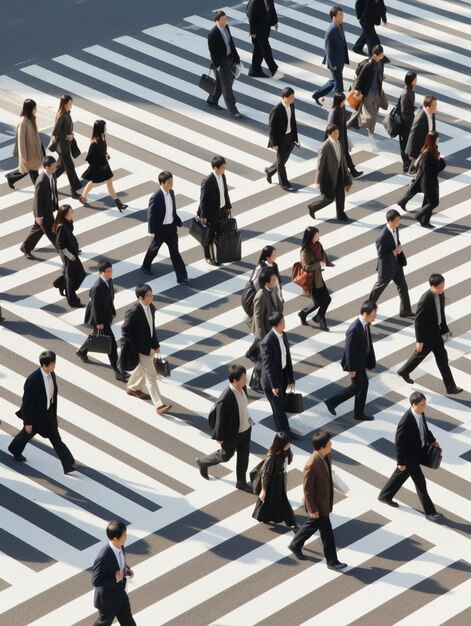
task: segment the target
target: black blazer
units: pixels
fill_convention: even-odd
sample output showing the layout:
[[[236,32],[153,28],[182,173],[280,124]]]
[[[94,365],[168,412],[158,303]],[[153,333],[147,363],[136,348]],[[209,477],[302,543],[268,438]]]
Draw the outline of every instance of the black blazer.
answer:
[[[368,352],[367,337],[362,323],[358,317],[352,323],[347,330],[343,357],[341,364],[344,371],[351,372],[363,371],[367,368],[374,369],[376,365],[374,349],[372,341]]]
[[[60,224],[56,232],[56,245],[59,251],[68,250],[73,256],[78,256],[79,249],[79,245],[77,240],[73,232],[73,224],[68,222],[64,221],[64,223]]]
[[[397,269],[397,258],[394,254],[394,252],[396,245],[394,238],[387,226],[385,226],[376,241],[376,246],[378,259],[377,268],[379,279],[391,280],[393,277]],[[399,244],[400,245],[399,233],[397,231],[397,236]]]
[[[198,215],[203,218],[207,219],[209,223],[216,221],[218,217],[220,209],[220,195],[216,175],[212,173],[201,181],[201,187],[200,202],[198,211]],[[231,203],[229,197],[227,183],[225,173],[222,176],[224,190],[225,202],[224,209],[228,211],[231,209]]]
[[[33,212],[35,218],[43,218],[45,223],[53,224],[54,218],[53,212],[58,209],[58,204],[57,183],[55,174],[52,177],[53,181],[55,202],[53,204],[51,187],[48,175],[43,171],[39,176],[36,182],[33,204]]]
[[[397,427],[395,439],[395,444],[397,461],[397,465],[418,465],[423,457],[424,451],[417,422],[410,409],[402,416]],[[435,438],[429,429],[426,421],[424,418],[426,435],[426,443],[429,445],[435,442]]]
[[[274,4],[274,0],[249,0],[246,11],[249,22],[249,30],[250,34],[267,33],[265,32],[278,23],[278,18]]]
[[[236,444],[240,423],[240,419],[237,400],[233,391],[229,386],[221,394],[216,403],[216,416],[215,429],[212,438],[217,441],[223,441],[224,447],[230,447]]]
[[[342,25],[338,26],[335,23],[331,22],[325,34],[325,55],[322,63],[327,65],[329,69],[335,68],[342,70],[344,65],[349,63],[347,44]]]
[[[273,107],[269,115],[268,131],[269,135],[268,147],[278,146],[282,145],[287,128],[288,120],[284,104],[280,102]],[[291,129],[293,140],[298,143],[297,126],[294,103],[290,104],[291,112]]]
[[[281,350],[278,337],[272,329],[260,343],[260,349],[262,361],[261,381],[264,388],[270,390],[278,388],[284,392],[283,371],[281,367]],[[286,368],[288,376],[288,384],[295,384],[293,368],[289,344],[286,334],[283,332],[283,339],[286,349]]]
[[[442,322],[441,326],[438,325],[438,317],[433,293],[429,290],[421,296],[416,309],[415,326],[416,342],[427,344],[433,343],[449,331],[445,318],[445,298],[443,293],[439,297],[440,307]]]
[[[225,42],[218,26],[216,24],[208,34],[208,46],[213,67],[217,68],[221,66],[222,59],[224,59],[228,56]],[[230,46],[232,57],[232,62],[237,65],[240,61],[240,58],[235,46],[230,30],[229,26],[226,25],[225,28],[229,35],[230,39]]]
[[[381,95],[384,76],[384,60],[378,61],[374,61],[373,59],[369,59],[363,67],[355,83],[355,89],[361,92],[364,96],[368,96],[375,78],[375,66],[378,62],[380,69],[378,76],[378,80],[377,91],[379,95]]]
[[[152,349],[158,349],[160,346],[157,336],[155,326],[155,307],[151,302],[150,307],[152,318],[152,334],[150,331],[149,325],[143,307],[138,300],[131,308],[126,311],[125,318],[122,327],[122,334],[126,339],[134,344],[140,354],[149,355]]]
[[[115,555],[109,543],[101,549],[94,562],[92,572],[92,583],[95,588],[94,599],[94,606],[100,611],[109,615],[115,615],[119,613],[126,598],[126,577],[121,581],[117,582],[115,576],[116,572],[119,568],[119,564]]]
[[[23,420],[24,425],[32,425],[33,433],[37,433],[45,437],[49,436],[51,426],[57,426],[57,406],[58,388],[55,373],[51,374],[54,386],[54,393],[52,406],[52,410],[48,414],[47,407],[47,395],[41,368],[39,368],[29,375],[24,384],[24,390],[21,407],[16,413],[19,418]]]
[[[151,234],[157,235],[163,223],[166,211],[165,202],[165,192],[160,188],[154,192],[149,201],[148,212],[148,232]],[[176,203],[174,191],[170,190],[170,194],[173,206],[173,220],[172,225],[180,227],[182,226],[182,222],[176,211]]]
[[[382,19],[385,24],[387,20],[386,13],[386,8],[384,0],[356,0],[355,7],[356,15],[358,20],[377,25],[379,25]]]
[[[400,115],[402,122],[401,136],[408,137],[413,123],[415,112],[415,91],[409,87],[405,87],[399,98],[396,110],[399,115]]]
[[[424,145],[427,134],[429,131],[428,117],[423,107],[416,114],[412,124],[405,151],[408,156],[416,159],[419,155]],[[432,130],[436,130],[435,119],[435,114],[432,115],[433,125]]]
[[[90,300],[85,313],[85,324],[99,325],[103,324],[107,325],[111,325],[112,321],[116,314],[114,303],[114,289],[112,280],[109,281],[109,287],[100,276],[89,291]]]
[[[65,153],[66,154],[70,152],[70,148],[71,142],[66,139],[67,135],[73,134],[73,122],[69,111],[65,111],[59,118],[55,124],[54,128],[52,132],[52,136],[57,138],[57,152],[61,154]]]
[[[433,155],[428,152],[423,154],[423,165],[420,172],[421,188],[424,194],[428,196],[433,195],[438,197],[439,186],[438,179],[438,174],[446,167],[446,163],[443,158],[439,157],[438,162]]]

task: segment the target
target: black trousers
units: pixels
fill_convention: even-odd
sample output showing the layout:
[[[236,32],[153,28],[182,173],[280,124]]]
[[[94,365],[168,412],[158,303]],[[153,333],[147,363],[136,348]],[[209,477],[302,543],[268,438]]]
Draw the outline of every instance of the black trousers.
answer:
[[[448,356],[441,335],[438,335],[433,342],[424,344],[421,352],[414,351],[414,352],[405,364],[398,370],[398,374],[402,376],[408,376],[415,368],[419,366],[424,359],[432,352],[434,354],[437,366],[440,372],[447,391],[454,389],[456,386],[453,376],[448,363]]]
[[[44,234],[48,238],[53,245],[57,251],[56,241],[56,237],[52,230],[53,222],[49,222],[44,220],[40,225],[35,221],[31,229],[23,243],[24,248],[26,252],[31,253],[35,248]]]
[[[368,55],[371,56],[372,50],[375,45],[380,44],[380,40],[376,32],[374,23],[369,21],[363,20],[359,20],[360,24],[362,28],[362,32],[360,36],[353,46],[353,50],[359,49],[363,49],[364,45],[367,44],[368,50]]]
[[[221,94],[230,113],[233,113],[237,111],[235,98],[232,87],[234,80],[234,73],[231,71],[234,64],[232,54],[230,54],[222,59],[219,70],[215,70],[216,78],[216,85],[215,92],[207,98],[207,102],[213,104],[217,105]]]
[[[315,310],[319,308],[317,315],[318,319],[324,318],[327,310],[331,302],[331,298],[328,292],[327,288],[324,283],[323,287],[317,288],[313,287],[311,293],[311,297],[313,301],[313,307],[307,307],[302,310],[302,313],[306,316],[310,315]]]
[[[57,178],[65,172],[69,181],[71,191],[75,192],[80,189],[82,185],[76,173],[75,169],[75,165],[69,149],[67,152],[61,153],[58,154],[56,177]]]
[[[409,477],[410,476],[414,482],[419,499],[426,515],[436,514],[436,509],[427,491],[426,482],[425,477],[419,464],[417,463],[406,464],[406,470],[400,471],[397,467],[388,481],[381,491],[379,497],[383,499],[391,500]],[[423,453],[427,450],[424,447]]]
[[[278,66],[274,60],[272,49],[269,40],[271,27],[267,25],[267,27],[262,29],[257,33],[255,38],[251,38],[253,46],[253,50],[251,70],[255,74],[261,72],[261,64],[264,59],[272,75],[274,75],[278,68]]]
[[[14,184],[29,174],[30,177],[33,184],[34,185],[40,173],[36,170],[32,170],[27,173],[22,173],[18,170],[16,170],[7,174],[6,173],[6,178],[10,183]]]
[[[359,417],[363,416],[365,407],[368,388],[369,384],[366,370],[361,370],[356,372],[356,375],[351,379],[351,384],[340,392],[329,399],[328,401],[331,406],[336,407],[352,397],[355,396],[354,409],[354,413],[355,417]]]
[[[218,464],[228,462],[237,452],[236,471],[237,482],[246,482],[246,476],[249,460],[251,433],[252,427],[237,435],[237,440],[234,446],[232,442],[223,442],[219,450],[207,456],[198,458],[201,466],[208,468]]]
[[[406,153],[406,149],[408,140],[410,134],[411,126],[410,122],[402,131],[399,136],[399,141],[401,156],[403,163],[403,171],[407,173],[412,163]]]
[[[109,335],[111,338],[111,345],[112,343],[111,351],[108,357],[113,370],[116,372],[118,371],[117,360],[118,362],[117,345],[116,340],[110,324],[106,322],[102,331],[104,335]],[[77,352],[84,355],[87,355],[88,349],[88,337],[83,344]],[[96,325],[93,330],[93,334],[98,333],[98,328],[97,330]]]
[[[313,534],[319,530],[323,546],[325,556],[328,566],[338,562],[338,560],[332,526],[328,515],[314,519],[309,517],[299,529],[296,533],[290,545],[296,549],[301,549],[305,543]]]
[[[374,285],[368,299],[376,303],[379,299],[381,295],[388,285],[393,280],[397,288],[400,299],[400,315],[406,314],[411,312],[411,306],[408,288],[405,278],[403,268],[396,260],[395,263],[395,271],[392,277],[388,278],[380,278],[379,275]]]
[[[118,613],[114,614],[106,614],[100,611],[99,612],[99,616],[94,623],[94,626],[111,626],[115,617],[121,626],[136,626],[136,623],[133,617],[132,617],[130,604],[128,596],[126,595],[125,600],[121,609]]]
[[[185,265],[178,248],[178,238],[177,227],[173,224],[162,225],[160,232],[154,236],[150,244],[142,264],[143,267],[150,270],[152,262],[157,255],[161,246],[165,243],[168,247],[170,256],[178,282],[187,278],[187,273]]]
[[[208,233],[207,237],[206,244],[203,248],[204,250],[204,254],[206,259],[211,259],[215,260],[214,244],[214,240],[220,220],[227,217],[228,211],[224,208],[222,208],[214,221],[210,222],[207,222],[208,229]]]
[[[62,441],[55,418],[54,419],[52,425],[50,426],[48,438],[56,453],[60,460],[64,470],[73,465],[75,461],[74,458],[66,444]],[[26,445],[36,434],[34,431],[30,434],[26,432],[24,427],[14,438],[8,447],[8,450],[14,455],[18,455],[22,453]]]
[[[277,431],[282,431],[290,435],[290,429],[286,412],[285,404],[286,388],[288,384],[288,376],[285,368],[283,371],[283,382],[282,386],[279,390],[279,396],[273,396],[272,389],[266,388],[264,390],[271,407],[274,421]]]
[[[341,171],[339,171],[337,177],[335,192],[333,197],[322,194],[318,197],[309,203],[308,208],[311,215],[314,218],[316,212],[331,204],[335,199],[336,207],[336,214],[337,218],[342,216],[344,214],[345,204],[345,190],[343,176]]]
[[[423,193],[424,195],[422,207],[416,214],[415,218],[423,224],[429,224],[433,210],[439,206],[439,188],[438,183],[435,185],[428,188],[422,188],[422,182],[419,178],[411,184],[404,195],[399,201],[398,203],[404,206],[418,193]]]
[[[285,186],[289,184],[286,169],[286,164],[295,145],[292,133],[286,133],[283,140],[282,145],[278,146],[278,151],[276,154],[276,161],[266,169],[271,178],[277,171],[280,186]]]

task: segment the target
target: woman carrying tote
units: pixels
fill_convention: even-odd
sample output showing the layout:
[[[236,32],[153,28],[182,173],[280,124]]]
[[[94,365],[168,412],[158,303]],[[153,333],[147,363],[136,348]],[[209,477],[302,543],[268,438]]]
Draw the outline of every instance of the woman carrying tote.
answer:
[[[31,99],[26,99],[23,103],[22,109],[20,113],[20,121],[17,127],[16,144],[14,152],[14,156],[18,156],[19,164],[18,169],[5,175],[10,188],[14,190],[14,183],[29,174],[34,185],[38,176],[38,170],[42,163],[45,153],[44,149],[41,143],[36,121],[37,109],[37,105],[35,101]]]
[[[78,191],[82,185],[76,174],[75,167],[72,156],[72,145],[78,148],[74,138],[73,127],[73,122],[70,114],[73,104],[73,98],[69,95],[63,95],[60,100],[59,107],[55,117],[55,125],[52,133],[50,150],[56,150],[59,155],[56,176],[57,178],[65,171],[70,184],[70,191],[73,198],[80,198]]]
[[[319,230],[315,227],[309,226],[304,233],[300,253],[300,260],[302,269],[313,274],[311,292],[312,306],[305,308],[298,313],[303,325],[309,325],[306,318],[318,307],[318,311],[312,321],[319,323],[321,330],[325,331],[329,330],[326,323],[325,315],[331,300],[330,296],[322,276],[322,264],[332,268],[334,265],[329,259],[320,242],[320,235]]]
[[[79,257],[79,247],[78,242],[73,232],[73,208],[69,205],[63,205],[59,207],[52,229],[56,236],[56,244],[63,263],[63,273],[59,278],[54,281],[53,286],[60,290],[61,295],[66,295],[68,303],[71,307],[77,308],[83,306],[76,294],[76,290],[80,287],[85,277],[85,271]]]

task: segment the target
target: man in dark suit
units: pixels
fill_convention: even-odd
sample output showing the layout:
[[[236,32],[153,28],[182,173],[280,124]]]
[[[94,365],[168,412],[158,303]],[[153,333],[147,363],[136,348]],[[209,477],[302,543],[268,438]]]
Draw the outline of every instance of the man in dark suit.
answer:
[[[322,63],[326,65],[331,72],[332,78],[326,82],[324,86],[315,91],[312,96],[316,103],[321,106],[325,96],[334,89],[336,93],[344,93],[343,76],[343,69],[345,64],[349,64],[348,50],[343,26],[344,14],[342,8],[338,6],[333,6],[330,10],[331,23],[328,28],[325,35],[325,55]]]
[[[278,172],[279,185],[286,191],[295,191],[288,179],[285,166],[295,145],[300,146],[298,136],[294,102],[295,98],[295,91],[290,87],[285,87],[282,91],[282,98],[281,102],[274,106],[270,113],[268,129],[269,136],[268,147],[276,152],[276,160],[272,165],[265,168],[265,172],[268,183],[272,183],[272,177]]]
[[[400,505],[392,499],[410,475],[415,485],[416,491],[428,520],[435,521],[440,518],[441,514],[437,512],[433,503],[427,491],[426,481],[420,465],[426,463],[429,446],[441,447],[429,429],[425,418],[426,400],[425,396],[419,392],[413,392],[409,399],[411,406],[402,417],[397,427],[395,439],[397,466],[394,472],[378,496],[378,500],[395,508]]]
[[[368,52],[368,56],[372,56],[372,50],[374,46],[380,44],[380,40],[375,30],[375,26],[380,24],[382,19],[385,26],[387,25],[386,8],[384,0],[357,0],[355,4],[355,12],[363,31],[351,50],[357,54],[366,55],[363,51],[364,45],[367,44]]]
[[[271,407],[275,424],[277,430],[287,433],[292,440],[300,438],[292,432],[289,426],[285,405],[286,397],[286,389],[289,384],[292,393],[295,389],[295,384],[293,368],[288,339],[285,332],[285,320],[281,312],[274,312],[269,315],[268,319],[271,329],[260,343],[260,349],[262,364],[261,383]]]
[[[314,434],[312,440],[314,450],[305,466],[303,480],[304,502],[305,509],[309,516],[307,520],[298,530],[288,547],[298,560],[305,560],[302,548],[306,541],[319,529],[328,568],[339,572],[346,568],[348,564],[342,563],[338,560],[333,531],[330,520],[330,514],[333,508],[333,486],[331,456],[332,443],[330,434],[321,430]]]
[[[105,531],[110,542],[100,550],[93,564],[92,577],[92,583],[95,588],[94,599],[94,606],[99,610],[99,616],[94,623],[94,626],[111,626],[112,622],[116,618],[121,626],[136,626],[136,622],[132,616],[130,604],[126,589],[126,579],[134,577],[134,572],[127,566],[124,546],[127,539],[127,532],[125,524],[120,521],[111,521]]]
[[[218,464],[228,462],[237,452],[236,477],[236,488],[251,493],[253,488],[246,482],[246,476],[249,460],[251,432],[253,423],[248,413],[247,395],[245,389],[247,381],[246,370],[242,365],[234,364],[228,368],[229,386],[223,391],[212,409],[215,413],[215,424],[212,436],[220,446],[219,450],[207,456],[197,458],[196,463],[203,478],[209,481],[208,468]]]
[[[176,275],[178,284],[189,282],[185,265],[178,249],[178,238],[177,227],[182,227],[182,222],[176,211],[176,202],[173,187],[173,175],[167,171],[162,171],[158,177],[160,187],[150,198],[148,210],[148,232],[153,238],[146,254],[141,268],[144,273],[152,275],[151,266],[153,260],[157,255],[162,244],[166,243],[168,247],[170,256]]]
[[[153,304],[153,293],[151,287],[146,284],[136,286],[135,293],[138,301],[126,312],[122,328],[122,337],[133,345],[139,356],[139,362],[128,380],[127,389],[128,394],[145,400],[150,397],[158,415],[161,415],[169,411],[172,405],[165,403],[161,400],[156,371],[153,360],[160,354],[160,345],[156,334],[155,319],[156,308]]]
[[[283,313],[283,303],[279,297],[278,286],[278,280],[276,272],[273,267],[263,267],[260,272],[258,277],[260,288],[255,295],[253,303],[253,313],[251,329],[257,341],[262,341],[267,334],[271,330],[272,326],[269,320],[272,313],[276,312]]]
[[[128,375],[120,370],[118,366],[118,357],[116,340],[111,325],[116,313],[114,305],[114,288],[112,278],[112,266],[111,262],[105,259],[101,259],[98,264],[99,277],[90,290],[89,295],[90,299],[86,309],[84,322],[89,325],[93,325],[93,334],[101,333],[111,337],[111,351],[108,356],[112,368],[115,374],[115,378],[120,381],[124,382],[128,379]],[[76,355],[85,363],[91,363],[88,354],[88,337],[81,347],[76,351]]]
[[[416,112],[409,135],[405,151],[411,162],[417,159],[424,145],[427,134],[432,131],[436,131],[436,125],[435,116],[437,109],[438,102],[436,96],[425,96],[423,102],[423,107]]]
[[[57,251],[56,237],[52,230],[54,219],[54,213],[58,208],[58,200],[57,183],[55,174],[57,167],[55,158],[51,156],[47,156],[43,161],[44,170],[39,176],[36,181],[33,205],[33,210],[35,221],[28,235],[19,248],[25,257],[31,260],[35,259],[32,252],[42,237],[46,235]]]
[[[247,14],[249,21],[249,29],[253,47],[252,63],[248,73],[251,77],[267,77],[260,66],[264,59],[273,78],[279,81],[284,75],[278,71],[278,66],[274,60],[269,38],[271,29],[273,26],[277,32],[279,28],[277,15],[273,0],[249,0],[247,7]]]
[[[350,386],[325,401],[326,406],[331,414],[336,416],[335,408],[350,398],[355,396],[354,411],[354,419],[361,421],[372,421],[374,417],[365,415],[364,411],[366,402],[367,392],[369,384],[366,369],[374,370],[376,363],[370,328],[370,324],[376,319],[378,305],[371,301],[365,301],[361,307],[359,317],[352,322],[347,331],[343,357],[341,363],[343,370],[348,372],[351,382]]]
[[[24,427],[14,438],[8,447],[9,452],[20,462],[25,462],[26,460],[22,453],[27,443],[37,434],[49,440],[61,462],[65,475],[75,471],[79,468],[67,446],[62,440],[58,429],[57,414],[57,408],[58,388],[55,374],[56,356],[53,351],[43,351],[39,357],[40,368],[34,371],[25,381],[21,408],[15,414],[23,421]]]
[[[377,265],[378,277],[373,287],[368,299],[376,303],[392,279],[397,287],[400,299],[400,317],[414,319],[415,315],[412,311],[407,284],[405,278],[403,268],[405,266],[406,260],[399,238],[399,226],[401,219],[400,214],[394,209],[389,209],[386,215],[387,224],[381,232],[376,242],[378,261]]]
[[[240,58],[235,46],[228,24],[228,19],[224,11],[218,10],[214,14],[215,25],[208,34],[208,46],[210,54],[212,66],[216,75],[216,83],[215,92],[207,98],[208,105],[218,110],[222,110],[218,103],[219,99],[222,93],[227,108],[232,116],[236,118],[242,117],[236,106],[236,101],[232,87],[235,76],[235,66],[240,64]]]
[[[317,166],[315,180],[315,188],[320,189],[321,195],[308,204],[309,213],[314,220],[316,212],[320,210],[331,203],[335,200],[336,206],[336,216],[338,220],[344,221],[348,221],[348,217],[345,213],[345,193],[351,189],[352,183],[352,178],[349,172],[344,152],[341,144],[339,140],[339,130],[337,126],[333,124],[329,124],[326,129],[328,137],[320,146],[317,158]]]
[[[417,308],[415,322],[416,350],[404,365],[398,370],[398,374],[409,384],[415,383],[410,377],[411,372],[418,366],[429,353],[433,352],[440,372],[448,394],[460,394],[463,390],[456,386],[453,376],[449,366],[447,352],[443,343],[448,340],[449,332],[445,317],[445,278],[440,274],[432,274],[429,278],[430,289],[420,298]]]
[[[198,216],[208,225],[208,234],[204,247],[205,261],[212,265],[218,265],[214,251],[214,239],[220,220],[226,218],[230,213],[232,206],[229,198],[228,189],[225,172],[226,168],[226,160],[221,156],[214,156],[211,161],[212,173],[202,180],[201,185],[200,203],[198,210]]]

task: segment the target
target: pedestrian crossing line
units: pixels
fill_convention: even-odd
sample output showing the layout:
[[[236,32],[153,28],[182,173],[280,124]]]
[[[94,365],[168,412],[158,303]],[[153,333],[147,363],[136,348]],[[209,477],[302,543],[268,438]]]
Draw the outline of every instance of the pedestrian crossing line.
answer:
[[[29,579],[35,573],[30,568],[24,565],[18,560],[0,552],[0,565],[2,573],[2,579],[10,585],[27,585]]]

